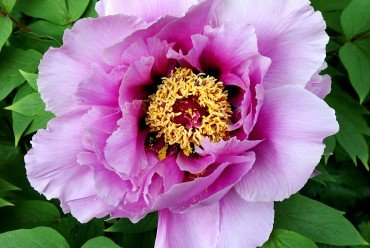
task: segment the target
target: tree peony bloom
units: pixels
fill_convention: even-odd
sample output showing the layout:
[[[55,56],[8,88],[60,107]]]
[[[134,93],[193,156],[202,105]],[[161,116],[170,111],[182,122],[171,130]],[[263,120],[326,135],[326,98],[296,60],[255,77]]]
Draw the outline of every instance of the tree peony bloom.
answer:
[[[273,201],[280,201],[295,193],[303,187],[319,162],[324,150],[323,139],[337,132],[338,128],[334,112],[322,99],[330,90],[330,78],[318,74],[323,65],[328,37],[325,32],[325,23],[320,13],[314,11],[308,0],[147,0],[101,0],[96,7],[100,17],[83,19],[77,22],[72,29],[65,31],[62,48],[51,48],[44,56],[39,68],[38,87],[47,109],[58,116],[32,138],[32,148],[25,158],[28,177],[33,187],[48,198],[59,198],[63,212],[70,212],[81,222],[86,222],[95,217],[129,218],[135,223],[150,212],[160,211],[156,243],[157,248],[210,247],[257,247],[266,242],[272,230],[274,217]]]

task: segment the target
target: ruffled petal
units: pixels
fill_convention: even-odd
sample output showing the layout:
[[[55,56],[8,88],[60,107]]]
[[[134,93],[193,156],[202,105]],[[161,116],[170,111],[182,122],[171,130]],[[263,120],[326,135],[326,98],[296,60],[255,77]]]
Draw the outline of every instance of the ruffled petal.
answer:
[[[88,197],[71,201],[67,202],[70,207],[71,214],[80,222],[82,223],[86,223],[93,219],[94,218],[102,218],[106,216],[112,211],[113,207],[105,203],[105,201],[100,198],[95,196],[90,196],[92,197]]]
[[[82,146],[83,127],[81,120],[82,112],[74,112],[62,117],[55,118],[48,123],[47,129],[39,130],[32,140],[33,148],[25,155],[25,160],[28,179],[35,190],[45,195],[48,199],[55,198],[59,198],[65,211],[69,210],[66,202],[96,195],[93,176],[93,173],[89,166],[82,166],[77,163],[77,157],[79,153],[87,150]]]
[[[192,39],[191,41],[193,35],[202,33],[204,28],[209,22],[210,18],[210,14],[212,13],[214,5],[217,0],[205,0],[194,7],[182,18],[180,18],[171,22],[162,29],[156,36],[157,37],[162,40],[165,40],[169,43],[176,42],[175,50],[182,50],[186,55],[192,47]]]
[[[247,202],[238,195],[235,190],[231,190],[220,202],[220,234],[217,248],[231,247],[236,248],[253,248],[262,246],[268,239],[273,228],[274,218],[274,202],[255,202],[257,203]]]
[[[315,75],[313,75],[311,79],[307,84],[305,88],[313,93],[322,99],[324,99],[331,91],[331,83],[332,85],[331,77],[328,75],[320,76],[321,71],[327,68],[327,63],[325,62]]]
[[[94,106],[118,107],[118,99],[119,87],[121,80],[122,76],[115,74],[109,74],[96,65],[91,66],[91,72],[89,78],[82,81],[78,87],[76,94],[80,104],[90,106]]]
[[[207,44],[199,58],[201,66],[205,72],[210,71],[217,71],[220,76],[227,74],[247,60],[258,54],[257,40],[254,28],[250,25],[241,26],[236,24],[226,23],[216,28],[212,28],[209,26],[205,27],[204,33],[209,39]]]
[[[200,205],[209,205],[218,201],[251,169],[255,159],[253,152],[241,153],[237,156],[234,155],[218,156],[216,162],[220,163],[208,168],[209,172],[206,169],[206,175],[197,177],[193,180],[188,181],[175,185],[158,197],[157,201],[154,203],[153,208],[158,210],[168,208],[172,211],[181,213],[186,211],[188,209]]]
[[[238,192],[246,201],[277,201],[282,200],[295,193],[303,187],[319,162],[324,150],[323,139],[336,133],[339,129],[334,110],[329,107],[325,102],[306,90],[298,86],[284,86],[266,92],[264,104],[262,107],[257,123],[251,135],[252,138],[263,140],[254,150],[256,153],[256,161],[252,170],[235,186]]]
[[[175,1],[171,0],[148,0],[144,1],[130,0],[100,0],[96,5],[96,10],[99,16],[115,15],[120,14],[130,16],[134,16],[138,17],[147,22],[155,21],[161,17],[164,17],[168,15],[173,16],[180,17],[184,15],[188,10],[192,6],[198,3],[198,0],[179,0]]]
[[[140,171],[148,166],[145,150],[145,139],[147,134],[146,130],[142,130],[141,123],[144,116],[144,113],[142,105],[142,101],[134,101],[131,103],[126,103],[122,112],[123,117],[118,123],[120,128],[112,134],[112,136],[108,139],[105,151],[105,157],[110,166],[120,173],[126,174],[128,176],[136,176]]]
[[[219,204],[215,204],[211,206],[195,208],[182,214],[174,213],[168,210],[160,210],[159,215],[157,234],[155,245],[155,248],[173,248],[188,247],[207,248],[216,246],[219,234],[220,214]]]
[[[144,57],[130,65],[126,73],[123,78],[122,83],[119,94],[120,95],[119,100],[119,104],[122,109],[127,102],[131,102],[135,100],[143,100],[149,95],[145,90],[145,88],[153,84],[151,77],[151,72],[155,60],[154,57]]]
[[[44,56],[40,64],[39,69],[38,87],[42,98],[46,104],[46,109],[52,112],[58,116],[64,114],[78,106],[78,102],[75,94],[80,83],[85,80],[90,76],[90,68],[92,64],[96,64],[106,70],[112,69],[104,63],[102,58],[103,50],[126,37],[143,26],[136,18],[124,16],[111,16],[94,19],[83,19],[77,22],[72,29],[65,32],[63,40],[63,46],[60,48],[51,48]]]
[[[220,23],[229,22],[243,24],[250,24],[255,28],[257,36],[259,50],[262,55],[271,58],[272,62],[271,67],[266,76],[265,83],[267,87],[275,87],[288,84],[296,84],[304,86],[321,65],[326,57],[325,51],[329,38],[325,32],[326,24],[320,12],[315,12],[308,0],[299,0],[295,1],[285,0],[266,0],[262,1],[248,0],[226,0],[221,2],[217,7],[213,19],[214,25],[220,25]]]

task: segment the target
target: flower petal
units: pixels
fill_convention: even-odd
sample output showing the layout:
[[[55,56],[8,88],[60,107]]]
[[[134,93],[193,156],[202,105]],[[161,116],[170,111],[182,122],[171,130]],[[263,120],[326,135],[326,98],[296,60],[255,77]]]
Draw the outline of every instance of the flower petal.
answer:
[[[96,5],[96,10],[99,16],[115,15],[120,14],[130,16],[134,16],[138,17],[147,22],[155,21],[161,17],[164,17],[168,15],[173,16],[180,17],[184,15],[188,10],[193,5],[198,3],[198,0],[179,0],[175,1],[171,0],[148,0],[144,1],[130,0],[100,0]]]
[[[313,93],[322,99],[324,99],[331,91],[331,83],[332,85],[331,77],[328,75],[320,76],[321,71],[327,68],[327,64],[325,62],[322,67],[319,69],[317,73],[313,75],[311,79],[307,84],[305,88]]]
[[[79,101],[80,99],[80,104],[90,106],[94,105],[97,106],[118,107],[118,100],[119,86],[122,77],[116,74],[108,74],[104,71],[97,65],[92,65],[91,70],[91,74],[86,80],[82,81],[78,87],[76,94]]]
[[[70,207],[72,215],[77,218],[78,221],[82,223],[86,223],[92,219],[95,218],[102,218],[108,215],[109,213],[113,208],[113,207],[107,204],[101,198],[94,196],[90,196],[92,197],[88,197],[71,201],[67,202]]]
[[[93,173],[89,166],[82,166],[77,163],[77,157],[79,153],[86,150],[82,145],[83,127],[81,120],[82,112],[75,112],[62,117],[58,117],[52,120],[48,124],[47,129],[39,130],[32,140],[33,148],[25,155],[25,160],[28,179],[35,190],[45,195],[48,199],[55,198],[59,198],[64,209],[68,212],[68,206],[64,206],[66,202],[91,196],[96,195],[93,176]]]
[[[142,101],[134,101],[131,103],[126,103],[122,114],[123,118],[118,123],[120,127],[117,131],[113,133],[111,137],[108,139],[105,151],[105,157],[110,166],[114,168],[117,172],[125,174],[129,176],[136,176],[140,170],[146,168],[148,164],[145,151],[145,145],[146,131],[141,129],[141,122],[144,115],[142,105]]]
[[[261,109],[257,123],[250,137],[260,140],[264,140],[253,150],[256,152],[256,161],[252,169],[236,186],[238,192],[246,201],[277,201],[282,200],[295,193],[303,187],[319,162],[324,150],[323,139],[336,133],[339,128],[335,116],[334,110],[329,107],[325,102],[314,95],[310,92],[298,86],[285,86],[266,91],[264,104]]]
[[[181,213],[198,205],[209,205],[214,203],[221,199],[252,167],[255,160],[254,154],[252,151],[234,156],[220,156],[217,158],[221,164],[214,164],[215,169],[207,175],[196,178],[194,180],[181,183],[175,185],[158,197],[157,201],[154,203],[153,208],[159,210],[168,208],[172,211]]]
[[[268,87],[274,87],[289,84],[297,84],[304,86],[323,63],[326,56],[326,45],[329,41],[329,37],[325,32],[326,25],[321,13],[314,11],[308,0],[299,0],[295,1],[285,0],[266,0],[262,1],[248,0],[224,0],[217,6],[213,21],[217,26],[221,23],[228,22],[243,24],[250,24],[255,28],[257,36],[259,50],[262,55],[271,58],[272,62],[271,67],[266,76],[265,82]]]
[[[257,203],[247,202],[238,195],[235,190],[231,190],[220,202],[220,234],[217,248],[231,247],[236,248],[253,248],[261,246],[267,241],[273,228],[274,216],[274,202],[255,202]]]
[[[174,213],[166,209],[159,212],[159,216],[157,234],[155,248],[167,248],[188,247],[207,248],[216,246],[219,233],[219,220],[220,216],[218,203],[207,207],[201,207],[190,210],[182,214]]]
[[[39,69],[38,87],[42,98],[46,104],[46,109],[59,116],[66,113],[77,106],[78,102],[75,94],[80,83],[90,76],[90,68],[93,63],[108,71],[112,68],[104,63],[102,58],[103,50],[126,37],[136,30],[143,26],[135,17],[119,16],[111,16],[94,19],[83,19],[75,23],[72,29],[65,32],[63,40],[64,45],[60,48],[51,48],[44,56],[40,64]]]

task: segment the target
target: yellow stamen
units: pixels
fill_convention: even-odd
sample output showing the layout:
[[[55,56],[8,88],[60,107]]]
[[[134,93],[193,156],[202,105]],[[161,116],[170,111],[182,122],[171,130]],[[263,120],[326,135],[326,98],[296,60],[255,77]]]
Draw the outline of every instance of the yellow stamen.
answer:
[[[166,144],[158,153],[158,157],[160,161],[164,160],[166,157],[168,148],[168,144]]]
[[[178,68],[168,77],[162,78],[162,84],[158,86],[157,92],[149,97],[149,106],[146,119],[146,123],[152,132],[156,132],[159,137],[163,137],[166,143],[170,145],[178,144],[183,151],[185,155],[189,156],[192,152],[194,147],[200,145],[200,141],[207,136],[213,143],[228,138],[228,127],[230,123],[230,118],[232,113],[230,105],[227,100],[227,92],[224,90],[223,83],[212,77],[201,73],[196,75],[191,69],[183,68]],[[176,101],[190,97],[196,97],[200,106],[207,109],[207,115],[202,116],[199,127],[186,128],[181,124],[174,122],[174,118],[183,114],[182,112],[174,113],[173,108]],[[185,112],[193,119],[196,115],[194,109],[189,109]],[[161,157],[166,153],[161,150]]]

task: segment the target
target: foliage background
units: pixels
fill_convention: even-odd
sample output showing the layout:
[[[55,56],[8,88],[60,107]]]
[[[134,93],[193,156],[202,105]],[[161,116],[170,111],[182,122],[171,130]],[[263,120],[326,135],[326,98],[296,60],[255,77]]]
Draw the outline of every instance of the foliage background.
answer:
[[[106,221],[96,219],[86,224],[80,224],[71,215],[62,213],[57,200],[48,201],[32,189],[26,179],[23,157],[30,147],[30,140],[34,132],[44,127],[49,119],[53,118],[52,114],[44,111],[44,105],[37,91],[37,68],[43,53],[51,46],[57,47],[61,45],[64,30],[71,27],[79,18],[97,16],[94,10],[95,0],[0,0],[0,247],[153,247],[155,237],[157,218],[156,214],[152,214],[136,225],[131,224],[128,220],[114,220]],[[333,91],[326,100],[336,111],[341,130],[337,135],[326,140],[327,147],[323,158],[318,168],[321,174],[311,179],[300,193],[283,202],[276,204],[276,214],[274,232],[264,247],[335,247],[339,246],[352,247],[366,247],[366,240],[370,243],[370,178],[368,162],[369,158],[369,140],[370,42],[370,0],[313,0],[313,6],[322,12],[328,24],[327,31],[331,38],[327,51],[328,68],[324,72],[331,75],[333,80]]]

